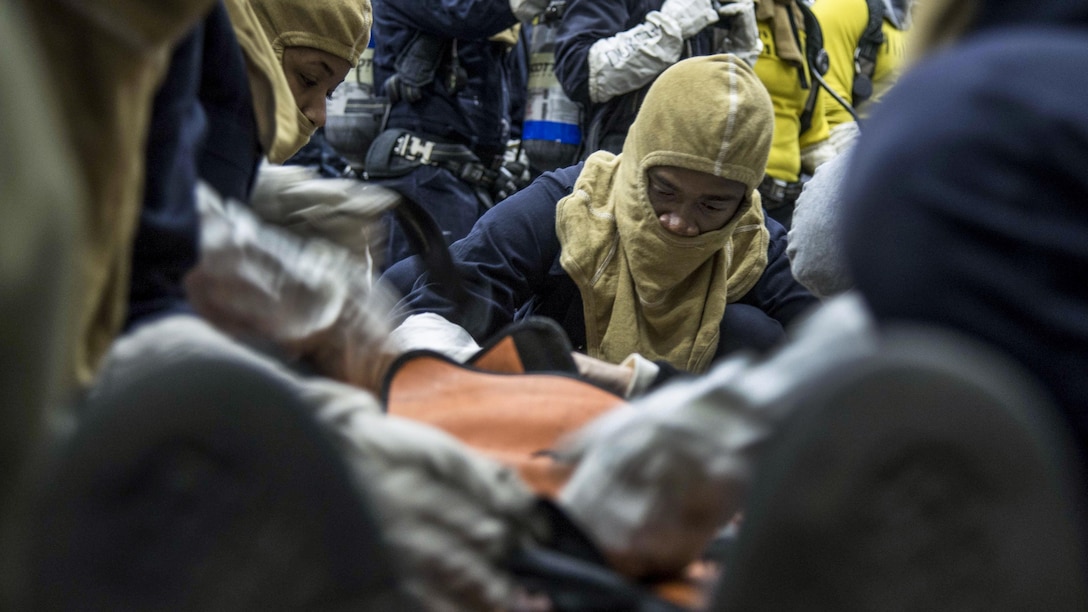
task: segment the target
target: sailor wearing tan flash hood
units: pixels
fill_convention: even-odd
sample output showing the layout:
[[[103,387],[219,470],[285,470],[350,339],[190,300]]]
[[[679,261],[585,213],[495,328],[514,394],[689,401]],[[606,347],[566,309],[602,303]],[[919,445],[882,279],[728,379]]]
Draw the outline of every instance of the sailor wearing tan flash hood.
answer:
[[[251,87],[262,147],[272,163],[282,163],[307,143],[315,130],[324,124],[326,98],[357,64],[360,54],[368,45],[372,16],[369,2],[343,0],[228,0],[227,5],[236,34],[247,58]]]
[[[455,305],[430,288],[413,259],[393,267],[385,275],[404,295],[411,313],[461,327],[480,343],[516,318],[532,315],[554,318],[569,335],[584,373],[629,396],[677,371],[702,373],[715,358],[738,349],[767,349],[779,341],[783,326],[816,300],[791,277],[785,255],[785,232],[775,221],[764,221],[758,191],[771,145],[773,110],[768,95],[752,69],[732,55],[714,55],[683,60],[662,73],[648,93],[620,155],[599,151],[582,164],[543,175],[526,189],[490,210],[467,237],[450,247],[473,300]],[[410,316],[405,327],[421,319]]]

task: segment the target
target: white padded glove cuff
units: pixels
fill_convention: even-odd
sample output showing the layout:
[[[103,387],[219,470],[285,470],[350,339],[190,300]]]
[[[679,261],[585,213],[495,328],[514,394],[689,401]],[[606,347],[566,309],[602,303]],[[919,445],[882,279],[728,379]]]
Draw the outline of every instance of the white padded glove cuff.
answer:
[[[633,373],[629,384],[625,392],[624,397],[628,399],[642,395],[649,387],[660,371],[660,367],[655,363],[649,360],[637,353],[633,353],[623,360],[620,365],[631,369]]]
[[[588,55],[589,74],[588,79],[590,100],[596,103],[603,103],[615,97],[641,88],[679,59],[683,48],[683,40],[680,27],[676,21],[652,10],[644,22],[635,27],[607,38],[599,40],[590,47]]]

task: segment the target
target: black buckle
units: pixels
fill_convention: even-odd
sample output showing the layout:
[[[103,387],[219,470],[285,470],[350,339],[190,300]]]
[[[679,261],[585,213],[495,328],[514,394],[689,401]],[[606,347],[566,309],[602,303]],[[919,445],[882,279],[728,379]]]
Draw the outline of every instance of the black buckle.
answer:
[[[459,177],[464,180],[473,184],[477,184],[484,185],[489,184],[488,170],[482,164],[476,163],[467,163],[462,165],[459,173]]]
[[[796,182],[788,182],[768,176],[760,183],[759,190],[764,199],[768,200],[775,203],[790,203],[796,200],[801,192],[803,185],[800,181]]]

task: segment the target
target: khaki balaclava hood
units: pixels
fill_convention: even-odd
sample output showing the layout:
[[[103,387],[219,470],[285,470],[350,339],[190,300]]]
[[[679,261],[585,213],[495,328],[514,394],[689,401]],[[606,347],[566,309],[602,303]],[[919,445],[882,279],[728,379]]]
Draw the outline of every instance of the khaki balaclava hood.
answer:
[[[272,163],[282,163],[307,143],[317,127],[299,110],[283,72],[282,61],[284,49],[291,47],[309,47],[328,52],[347,61],[354,68],[368,43],[372,21],[370,0],[228,0],[227,5],[238,39],[246,54],[250,73],[250,83],[262,146]]]
[[[703,372],[713,359],[718,344],[720,324],[727,302],[739,300],[758,280],[766,267],[768,238],[757,187],[763,176],[771,145],[774,109],[765,88],[748,65],[730,54],[685,59],[663,72],[651,86],[619,156],[603,151],[589,156],[571,194],[557,205],[557,231],[562,248],[561,265],[579,286],[584,303],[588,354],[615,363],[635,352],[691,372]],[[663,229],[647,196],[647,169],[663,165],[692,169],[746,184],[750,195],[725,227],[692,237],[678,236]]]

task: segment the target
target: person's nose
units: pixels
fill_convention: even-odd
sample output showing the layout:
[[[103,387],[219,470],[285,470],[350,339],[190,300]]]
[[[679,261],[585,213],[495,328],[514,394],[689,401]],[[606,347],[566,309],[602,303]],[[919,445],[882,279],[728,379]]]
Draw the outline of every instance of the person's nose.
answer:
[[[693,219],[693,210],[691,204],[686,202],[668,211],[663,213],[658,217],[661,224],[666,230],[672,233],[683,236],[695,236],[699,234],[699,230],[698,226]]]
[[[314,123],[317,129],[324,126],[326,119],[326,101],[323,96],[319,101],[315,101],[308,104],[304,111],[304,115]]]

